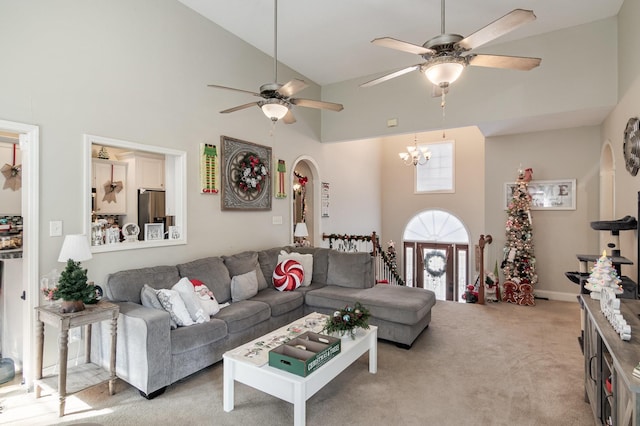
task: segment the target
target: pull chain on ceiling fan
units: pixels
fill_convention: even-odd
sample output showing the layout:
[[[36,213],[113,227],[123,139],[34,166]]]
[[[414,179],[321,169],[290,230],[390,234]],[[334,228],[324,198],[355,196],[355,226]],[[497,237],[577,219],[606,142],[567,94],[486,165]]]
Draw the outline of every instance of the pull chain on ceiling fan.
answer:
[[[274,0],[274,82],[261,85],[259,93],[213,84],[207,85],[210,87],[240,92],[263,98],[262,100],[241,105],[220,111],[222,113],[229,113],[248,108],[255,105],[261,108],[263,112],[274,124],[282,119],[287,124],[291,124],[297,122],[291,110],[293,105],[318,109],[322,109],[339,112],[344,108],[341,104],[300,98],[293,98],[292,96],[309,86],[303,80],[297,79],[293,79],[283,85],[277,83],[277,67],[278,63],[277,56],[277,0]]]

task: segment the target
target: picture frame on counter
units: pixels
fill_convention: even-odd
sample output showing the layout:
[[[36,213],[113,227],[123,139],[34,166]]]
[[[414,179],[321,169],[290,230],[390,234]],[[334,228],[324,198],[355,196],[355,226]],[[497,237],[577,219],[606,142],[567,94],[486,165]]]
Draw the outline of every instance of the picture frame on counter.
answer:
[[[164,239],[164,223],[146,223],[144,227],[144,235],[146,241],[156,241]]]
[[[168,229],[168,238],[171,240],[180,240],[182,237],[181,227],[179,226],[169,226]]]

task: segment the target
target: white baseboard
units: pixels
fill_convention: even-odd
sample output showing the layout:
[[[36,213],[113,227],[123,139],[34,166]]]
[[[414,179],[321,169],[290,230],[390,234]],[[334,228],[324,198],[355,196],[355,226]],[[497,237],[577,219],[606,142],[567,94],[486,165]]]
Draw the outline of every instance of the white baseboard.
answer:
[[[569,302],[577,302],[577,298],[578,294],[576,293],[568,293],[552,291],[542,290],[535,290],[535,296],[537,297],[546,298],[550,300],[564,301]]]

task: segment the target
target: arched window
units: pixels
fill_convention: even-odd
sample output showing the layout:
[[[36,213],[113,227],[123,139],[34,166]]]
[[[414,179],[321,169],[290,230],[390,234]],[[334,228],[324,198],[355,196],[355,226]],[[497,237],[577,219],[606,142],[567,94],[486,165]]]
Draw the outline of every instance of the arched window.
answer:
[[[404,251],[404,262],[405,280],[408,286],[427,288],[435,292],[437,299],[462,301],[461,297],[469,280],[468,266],[469,260],[469,235],[464,225],[456,216],[441,210],[429,210],[420,213],[410,220],[403,233]]]

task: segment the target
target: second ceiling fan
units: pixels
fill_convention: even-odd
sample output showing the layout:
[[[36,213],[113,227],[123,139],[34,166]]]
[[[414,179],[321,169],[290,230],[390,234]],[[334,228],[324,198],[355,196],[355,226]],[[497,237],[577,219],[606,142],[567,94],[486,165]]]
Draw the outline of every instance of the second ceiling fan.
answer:
[[[260,107],[266,116],[271,119],[274,123],[282,119],[287,124],[293,124],[296,120],[291,110],[292,105],[335,111],[342,111],[343,105],[335,103],[292,97],[296,93],[308,87],[307,83],[299,79],[293,79],[283,85],[277,82],[277,0],[274,0],[274,82],[261,85],[259,93],[218,85],[210,84],[209,87],[212,87],[246,93],[264,99],[248,103],[220,111],[222,113],[229,113],[255,106]]]
[[[520,70],[530,70],[540,65],[542,59],[530,57],[510,56],[466,53],[510,32],[524,24],[537,19],[532,10],[516,9],[466,37],[456,34],[446,34],[445,29],[445,0],[441,0],[441,34],[425,42],[422,46],[395,39],[390,37],[377,38],[372,40],[373,44],[419,55],[426,61],[393,72],[359,85],[363,87],[369,87],[400,76],[415,70],[420,70],[438,88],[446,92],[450,84],[458,78],[467,65]]]

